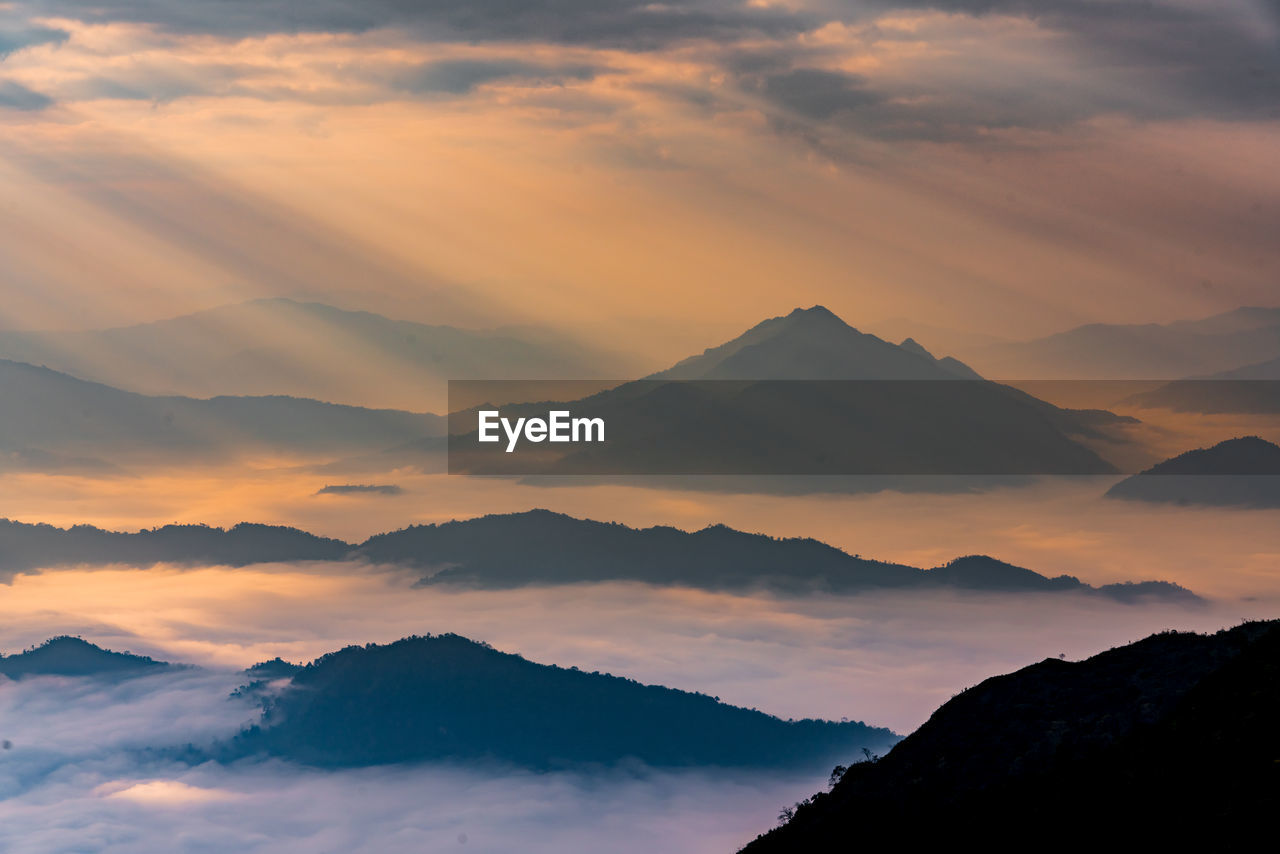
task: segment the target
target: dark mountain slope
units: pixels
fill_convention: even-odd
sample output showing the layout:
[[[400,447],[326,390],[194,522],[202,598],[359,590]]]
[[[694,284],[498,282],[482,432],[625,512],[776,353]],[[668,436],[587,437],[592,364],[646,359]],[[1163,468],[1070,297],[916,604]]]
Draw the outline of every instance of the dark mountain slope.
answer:
[[[149,397],[78,379],[41,367],[0,360],[0,452],[72,454],[114,458],[118,456],[198,459],[200,455],[268,449],[288,453],[389,447],[444,432],[443,418],[393,410],[372,410],[289,397],[219,397],[206,400],[182,397]]]
[[[745,848],[749,853],[841,850],[893,840],[904,846],[976,836],[1000,848],[1039,839],[1048,846],[1128,840],[1215,839],[1212,850],[1233,850],[1246,829],[1270,826],[1280,799],[1280,681],[1280,622],[1249,623],[1211,636],[1165,632],[1077,663],[1050,659],[1008,675],[992,678],[956,696],[881,760],[852,766],[832,789],[797,809],[794,819]]]
[[[74,676],[104,676],[137,675],[169,668],[169,664],[143,656],[106,650],[76,637],[58,636],[21,653],[6,656],[0,655],[0,674],[15,679],[28,676],[49,675]]]
[[[984,556],[965,557],[931,570],[867,559],[808,538],[779,539],[716,525],[692,533],[664,526],[637,530],[620,524],[581,520],[542,509],[520,513],[488,516],[436,525],[415,526],[371,538],[359,547],[358,554],[374,562],[421,566],[435,571],[422,584],[458,584],[489,588],[508,588],[529,585],[624,580],[730,590],[762,587],[785,592],[831,591],[845,593],[883,589],[944,587],[1005,592],[1097,592],[1126,600],[1145,594],[1194,603],[1198,598],[1183,588],[1162,582],[1094,589],[1070,576],[1051,578]]]
[[[352,766],[435,759],[498,760],[537,768],[638,759],[657,766],[722,765],[819,767],[846,753],[886,747],[897,740],[891,732],[859,723],[835,723],[813,720],[785,721],[754,711],[726,705],[709,696],[638,683],[614,676],[538,664],[455,635],[409,638],[386,645],[355,646],[324,656],[296,673],[290,686],[267,705],[262,725],[249,729],[227,747],[227,757],[265,754],[321,766]]]
[[[450,431],[458,438],[450,447],[450,471],[492,474],[712,475],[1010,475],[1115,473],[1115,468],[1084,442],[1105,437],[1125,441],[1114,428],[1133,421],[1101,410],[1064,410],[1016,389],[987,381],[955,360],[937,360],[912,340],[897,346],[852,328],[821,306],[765,321],[737,338],[647,378],[564,404],[533,404],[502,407],[504,417],[545,417],[549,408],[569,410],[579,417],[600,417],[609,425],[607,442],[584,447],[539,445],[507,454],[504,445],[478,443],[475,409],[453,414]]]
[[[22,571],[68,565],[121,563],[140,567],[154,564],[247,566],[253,563],[358,559],[430,572],[420,585],[449,584],[498,589],[524,586],[606,581],[632,581],[723,590],[762,588],[789,593],[833,592],[849,593],[881,589],[949,588],[1018,593],[1071,591],[1100,594],[1127,601],[1149,596],[1190,603],[1200,600],[1188,590],[1162,581],[1091,587],[1066,574],[1052,578],[984,556],[968,556],[932,570],[862,558],[810,538],[780,539],[715,525],[693,533],[662,526],[643,529],[574,518],[543,509],[410,528],[374,536],[359,546],[286,527],[242,523],[226,530],[202,525],[173,525],[132,533],[109,532],[89,526],[57,527],[0,520],[0,580]]]
[[[353,548],[342,541],[319,537],[293,528],[244,523],[225,529],[200,525],[170,525],[134,533],[111,532],[85,525],[65,529],[43,524],[30,524],[0,519],[0,575],[31,569],[64,565],[121,563],[144,566],[160,562],[183,564],[212,564],[238,566],[272,561],[339,560]]]
[[[1106,493],[1107,497],[1159,503],[1254,507],[1280,507],[1280,447],[1255,436],[1229,439],[1208,449],[1196,449],[1164,461],[1141,473],[1117,483]]]

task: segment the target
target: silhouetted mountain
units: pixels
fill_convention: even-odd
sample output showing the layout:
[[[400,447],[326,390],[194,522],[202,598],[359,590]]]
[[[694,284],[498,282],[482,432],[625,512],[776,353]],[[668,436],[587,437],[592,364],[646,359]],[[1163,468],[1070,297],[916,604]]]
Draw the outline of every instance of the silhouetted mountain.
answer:
[[[170,525],[134,533],[109,532],[85,524],[64,529],[44,524],[30,524],[0,519],[0,576],[31,569],[63,565],[120,563],[145,566],[161,562],[191,565],[224,565],[237,566],[274,561],[339,560],[353,548],[342,541],[319,537],[293,528],[245,523],[226,529],[201,525]]]
[[[845,593],[883,589],[953,588],[1009,592],[1098,592],[1112,596],[1111,588],[1093,588],[1068,575],[1051,578],[984,556],[968,556],[931,570],[861,558],[813,539],[782,539],[737,531],[720,524],[691,533],[668,527],[635,529],[616,523],[582,520],[543,510],[412,527],[372,537],[359,547],[358,554],[374,562],[421,566],[434,571],[421,584],[455,584],[491,588],[622,580],[726,590],[764,588],[787,592],[831,591]],[[1140,592],[1177,601],[1195,602],[1198,597],[1179,586],[1155,581]],[[1114,598],[1133,599],[1137,590],[1117,586]]]
[[[1142,849],[1179,839],[1173,849],[1236,850],[1251,829],[1270,831],[1280,795],[1280,622],[1248,623],[1210,636],[1168,632],[1077,662],[1049,659],[1008,675],[991,678],[955,697],[883,758],[850,766],[829,793],[821,793],[799,806],[791,820],[745,848],[750,853],[840,850],[888,842],[911,849],[923,844],[971,838],[998,849],[1044,845],[1056,850],[1080,844],[1110,846],[1140,840]],[[1191,840],[1209,840],[1208,848]]]
[[[1185,412],[1214,413],[1280,413],[1280,357],[1238,368],[1174,381],[1152,390],[1132,395],[1126,402],[1145,407],[1162,408]]]
[[[1204,319],[1163,324],[1089,324],[1042,338],[1023,342],[995,344],[966,352],[966,358],[987,376],[999,379],[1174,379],[1232,369],[1249,364],[1280,357],[1280,308],[1245,307]]]
[[[389,410],[371,410],[288,397],[222,397],[204,400],[181,397],[149,397],[81,380],[44,368],[0,359],[0,466],[5,454],[109,456],[184,457],[205,453],[267,449],[283,452],[323,452],[398,445],[421,437],[441,434],[445,422],[437,416]]]
[[[913,340],[907,339],[900,347],[859,331],[821,305],[806,309],[797,308],[787,315],[766,320],[731,341],[681,361],[671,368],[652,375],[646,379],[721,380],[910,380],[979,379],[977,373],[953,358],[937,359]]]
[[[1214,373],[1198,379],[1257,381],[1280,381],[1280,357],[1230,370]]]
[[[1167,460],[1116,484],[1106,493],[1107,497],[1153,502],[1226,506],[1280,507],[1280,447],[1256,436],[1229,439],[1206,449],[1196,449]]]
[[[226,395],[287,395],[375,407],[394,407],[415,411],[443,409],[443,387],[448,378],[558,378],[632,375],[625,360],[571,342],[566,336],[526,330],[483,331],[397,321],[376,314],[287,299],[260,299],[157,322],[121,328],[76,332],[0,332],[0,357],[49,367],[72,375],[147,394],[204,397]]]
[[[245,674],[256,679],[275,679],[291,677],[302,669],[301,665],[285,661],[279,657],[260,662],[244,670]]]
[[[143,656],[106,650],[76,637],[58,636],[21,653],[5,656],[0,654],[0,674],[15,679],[27,676],[51,675],[70,676],[136,675],[168,668],[172,665]]]
[[[289,687],[266,703],[262,723],[245,731],[226,750],[226,758],[263,754],[321,766],[354,766],[437,759],[496,760],[537,768],[637,760],[656,766],[779,766],[822,767],[842,755],[887,747],[898,739],[892,732],[860,723],[836,723],[816,720],[784,721],[753,710],[726,705],[709,696],[640,683],[615,676],[539,664],[455,635],[409,638],[386,645],[352,646],[322,657],[295,674]]]
[[[421,585],[450,584],[494,589],[603,581],[632,581],[720,590],[768,589],[794,593],[825,591],[846,593],[882,589],[956,588],[982,591],[1098,593],[1127,601],[1146,595],[1190,603],[1201,601],[1188,590],[1166,582],[1108,585],[1096,589],[1067,574],[1051,578],[984,556],[967,556],[931,570],[862,558],[809,538],[780,539],[715,525],[693,533],[662,526],[638,530],[620,524],[581,520],[543,509],[407,528],[373,536],[358,546],[285,527],[243,523],[227,529],[197,525],[171,525],[135,533],[110,532],[86,525],[68,528],[0,520],[0,579],[25,570],[70,565],[119,563],[140,566],[155,564],[244,566],[256,563],[356,559],[423,570]]]
[[[450,446],[450,470],[484,474],[705,475],[709,474],[1010,475],[1114,473],[1115,468],[1082,442],[1093,439],[1125,440],[1112,429],[1133,420],[1097,410],[1064,410],[1014,388],[985,381],[955,360],[937,360],[911,340],[898,347],[857,331],[820,306],[763,322],[738,338],[652,376],[568,403],[504,406],[504,417],[545,417],[548,408],[567,409],[579,417],[601,417],[609,427],[608,441],[597,445],[540,446],[507,454],[504,445],[476,443],[474,409],[451,416],[451,432],[460,438]]]

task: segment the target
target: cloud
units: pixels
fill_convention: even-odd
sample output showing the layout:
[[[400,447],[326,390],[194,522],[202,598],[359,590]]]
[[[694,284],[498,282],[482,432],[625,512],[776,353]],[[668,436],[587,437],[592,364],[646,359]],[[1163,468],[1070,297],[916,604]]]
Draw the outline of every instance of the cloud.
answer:
[[[590,80],[602,70],[589,65],[576,64],[546,65],[508,58],[473,59],[460,58],[427,62],[393,74],[393,83],[395,88],[416,94],[436,94],[463,95],[486,83],[505,81],[514,81],[522,85],[563,83],[568,80]]]
[[[669,3],[652,3],[647,0],[490,0],[484,3],[467,0],[370,0],[358,4],[335,0],[323,0],[302,4],[281,0],[232,0],[214,5],[168,0],[109,0],[89,3],[78,0],[39,0],[33,7],[51,14],[97,23],[120,21],[150,24],[171,32],[219,35],[232,38],[278,33],[360,33],[382,29],[401,30],[428,41],[505,42],[548,42],[646,49],[694,38],[724,38],[800,32],[808,25],[809,17],[784,10],[756,7],[727,0],[675,0]]]
[[[301,663],[352,643],[389,642],[411,634],[455,632],[539,662],[579,667],[721,697],[723,701],[784,717],[851,718],[907,733],[954,693],[985,678],[1061,653],[1078,658],[1165,628],[1215,629],[1272,610],[1275,598],[1190,609],[1162,604],[1133,606],[1062,594],[992,596],[921,592],[825,597],[740,595],[621,582],[492,592],[412,587],[417,574],[335,563],[230,568],[61,570],[16,577],[0,605],[0,649],[17,650],[55,634],[74,633],[108,648],[129,649],[163,660],[238,668],[275,657]],[[101,603],[108,595],[115,604],[104,616]]]
[[[45,109],[53,104],[53,99],[46,95],[28,88],[22,84],[9,80],[0,80],[0,109],[9,109],[21,111],[36,111]]]
[[[28,48],[46,44],[58,44],[64,42],[69,36],[68,32],[61,29],[39,26],[20,26],[16,28],[11,28],[0,26],[0,61],[18,51]]]
[[[1280,115],[1280,29],[1276,3],[1247,0],[1209,9],[1182,3],[1030,3],[1023,0],[901,0],[876,4],[822,3],[791,6],[700,0],[655,4],[632,0],[503,0],[499,2],[376,0],[361,5],[328,0],[302,5],[279,0],[195,4],[166,0],[40,0],[17,9],[91,23],[133,26],[174,53],[62,79],[66,98],[169,101],[184,96],[261,99],[336,106],[377,103],[410,95],[434,100],[474,97],[490,82],[528,88],[591,83],[621,52],[633,60],[654,57],[684,65],[679,79],[656,79],[639,64],[614,70],[612,94],[641,104],[645,93],[679,92],[681,103],[717,104],[722,111],[749,108],[763,110],[774,127],[837,156],[860,138],[975,143],[1026,132],[1059,131],[1106,115],[1158,121],[1198,118],[1231,121],[1271,120]],[[224,40],[273,39],[270,55],[279,59],[287,38],[312,39],[320,34],[347,39],[347,58],[308,57],[306,48],[274,69],[268,62],[229,64],[184,55],[197,36]],[[465,46],[475,54],[387,64],[381,53],[411,54]],[[11,37],[16,45],[66,38],[65,32],[28,25]],[[545,52],[537,59],[500,53],[515,47]],[[689,62],[701,66],[691,80]]]

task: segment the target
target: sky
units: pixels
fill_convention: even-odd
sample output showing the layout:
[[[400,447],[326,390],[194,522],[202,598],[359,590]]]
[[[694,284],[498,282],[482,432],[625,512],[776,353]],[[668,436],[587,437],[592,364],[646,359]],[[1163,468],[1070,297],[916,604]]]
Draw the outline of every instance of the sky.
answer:
[[[825,304],[857,326],[898,319],[1020,339],[1091,321],[1166,321],[1273,302],[1280,258],[1280,4],[1272,0],[1111,2],[748,0],[552,0],[323,2],[147,0],[22,0],[0,4],[0,184],[10,202],[0,209],[0,328],[79,328],[139,322],[259,296],[304,296],[409,318],[481,327],[529,322],[628,347],[654,361],[679,358],[797,305]]]
[[[1280,300],[1280,0],[40,0],[0,0],[0,330],[76,330],[149,322],[249,299],[290,296],[432,324],[540,327],[655,371],[793,308],[823,304],[854,326],[896,336],[1027,339],[1090,322],[1167,323]],[[361,564],[170,567],[87,566],[0,575],[0,653],[63,634],[207,668],[111,684],[53,678],[1,684],[0,849],[116,851],[729,851],[771,826],[779,808],[821,787],[823,780],[614,769],[608,776],[422,766],[325,773],[270,763],[185,767],[139,757],[136,747],[225,736],[254,714],[228,697],[239,668],[275,655],[303,662],[341,646],[451,630],[533,659],[703,692],[782,716],[852,717],[907,733],[960,689],[1051,655],[1079,658],[1165,628],[1209,631],[1273,614],[1280,595],[1280,530],[1273,511],[1152,506],[1103,500],[1105,477],[960,494],[759,495],[606,484],[532,486],[411,471],[346,472],[266,459],[131,472],[0,471],[0,518],[132,530],[173,522],[288,524],[354,541],[405,525],[545,507],[583,517],[696,530],[710,524],[825,541],[858,555],[931,567],[972,552],[1095,584],[1165,578],[1205,596],[1203,606],[1125,605],[1095,598],[932,594],[792,598],[610,583],[504,591],[415,589],[411,573]],[[308,328],[318,350],[367,371],[348,347]],[[397,493],[322,494],[324,486],[375,483],[400,487]],[[1184,450],[1186,433],[1161,423],[1160,450]],[[1238,434],[1201,419],[1206,442]]]

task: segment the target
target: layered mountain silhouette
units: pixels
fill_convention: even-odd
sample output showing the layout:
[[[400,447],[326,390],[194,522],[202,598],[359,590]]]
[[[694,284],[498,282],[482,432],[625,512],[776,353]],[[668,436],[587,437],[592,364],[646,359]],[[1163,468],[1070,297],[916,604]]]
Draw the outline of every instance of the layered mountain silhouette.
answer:
[[[1280,414],[1280,357],[1238,368],[1171,382],[1154,389],[1135,394],[1126,401],[1144,407],[1169,409],[1182,412]]]
[[[45,675],[70,676],[120,676],[139,675],[166,669],[173,665],[143,656],[106,650],[77,637],[58,636],[21,653],[0,656],[0,675],[13,679]]]
[[[263,754],[317,766],[360,766],[426,760],[498,761],[540,769],[637,760],[653,766],[791,766],[819,768],[846,754],[887,748],[898,739],[891,731],[856,722],[784,721],[757,711],[727,705],[709,696],[640,683],[615,676],[535,663],[456,635],[407,638],[388,645],[352,646],[322,657],[294,674],[289,686],[266,701],[261,723],[248,729],[221,751],[223,760]]]
[[[635,529],[620,524],[582,520],[540,509],[518,514],[494,515],[436,525],[415,526],[372,537],[358,549],[370,561],[424,567],[433,571],[422,583],[466,585],[487,588],[624,580],[730,590],[760,587],[791,592],[831,591],[845,593],[874,590],[947,588],[1007,592],[1091,592],[1123,599],[1144,595],[1191,602],[1197,598],[1185,589],[1163,581],[1092,588],[1071,576],[1048,577],[984,556],[966,556],[931,570],[863,558],[810,538],[780,539],[715,525],[692,533],[669,527]]]
[[[475,409],[451,415],[451,471],[496,474],[568,474],[1009,475],[1114,473],[1115,469],[1084,441],[1117,436],[1113,429],[1133,421],[1101,410],[1064,410],[1016,389],[983,380],[959,361],[935,358],[915,342],[893,345],[851,327],[819,305],[765,321],[733,340],[650,377],[567,403],[506,406],[503,417],[545,417],[548,408],[566,409],[578,416],[603,418],[609,427],[608,441],[599,445],[566,445],[561,453],[547,445],[507,454],[504,445],[475,442]]]
[[[1106,493],[1107,497],[1161,503],[1257,507],[1280,507],[1280,447],[1257,436],[1248,436],[1224,441],[1212,447],[1192,450],[1162,462],[1113,486]]]
[[[1110,584],[1094,588],[1067,574],[1051,578],[986,556],[967,556],[930,570],[858,557],[813,539],[779,539],[716,525],[692,533],[669,527],[637,529],[618,524],[578,519],[543,509],[407,528],[374,536],[360,544],[351,544],[284,527],[242,524],[226,530],[197,525],[172,525],[136,533],[116,533],[82,525],[70,529],[0,520],[0,576],[62,565],[121,563],[142,566],[163,562],[184,565],[248,565],[262,562],[360,560],[403,567],[423,573],[422,586],[448,584],[492,589],[606,581],[630,581],[718,590],[766,589],[799,594],[826,591],[845,593],[899,589],[950,589],[1018,593],[1077,592],[1129,601],[1153,598],[1190,603],[1201,601],[1195,594],[1175,584],[1158,581]]]
[[[243,523],[228,529],[198,525],[170,525],[132,533],[111,532],[84,524],[65,529],[43,524],[32,524],[0,520],[0,577],[27,570],[45,567],[115,563],[143,566],[161,563],[240,566],[275,561],[342,560],[354,547],[342,541],[320,537],[289,527]]]
[[[851,765],[831,790],[800,803],[789,821],[743,849],[750,853],[842,850],[888,842],[908,847],[972,837],[1000,850],[1032,844],[1061,848],[1082,844],[1111,846],[1134,841],[1146,846],[1177,840],[1174,850],[1205,840],[1209,850],[1234,850],[1256,831],[1269,831],[1280,799],[1280,731],[1273,725],[1280,714],[1280,622],[1247,623],[1209,636],[1168,631],[1078,662],[1049,659],[1016,672],[989,679],[955,697],[880,760]]]
[[[1171,380],[1230,370],[1280,357],[1280,308],[1245,307],[1203,319],[1162,324],[1088,324],[1057,334],[1025,342],[998,343],[966,351],[966,358],[987,376],[1002,379],[1101,379]]]
[[[331,453],[371,447],[384,448],[443,433],[444,421],[440,417],[392,410],[373,410],[290,397],[218,397],[206,400],[186,397],[150,397],[71,377],[47,368],[0,360],[0,466],[30,467],[43,464],[51,468],[97,463],[105,466],[123,457],[198,459],[200,454],[216,454],[255,450],[272,450],[284,453]]]
[[[788,315],[767,319],[733,340],[686,359],[646,379],[713,380],[911,380],[980,379],[977,373],[952,357],[938,359],[909,337],[899,346],[853,328],[822,305],[805,309],[797,308]]]
[[[373,313],[339,309],[320,303],[276,298],[220,307],[163,321],[120,328],[71,332],[0,332],[0,358],[41,365],[82,378],[151,395],[217,396],[288,395],[372,407],[427,411],[443,409],[441,393],[446,379],[615,377],[629,375],[627,361],[572,342],[566,336],[515,329],[489,331],[398,321]]]

